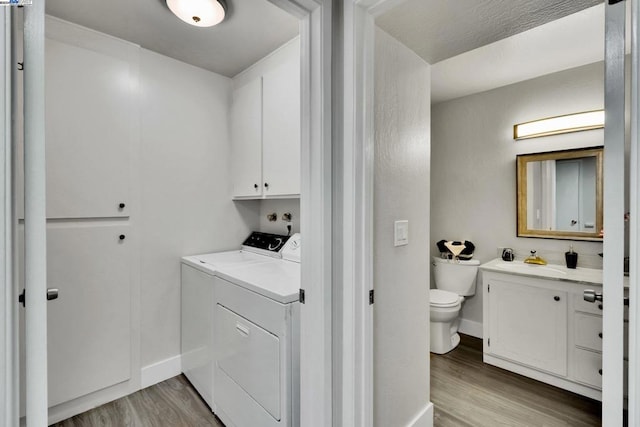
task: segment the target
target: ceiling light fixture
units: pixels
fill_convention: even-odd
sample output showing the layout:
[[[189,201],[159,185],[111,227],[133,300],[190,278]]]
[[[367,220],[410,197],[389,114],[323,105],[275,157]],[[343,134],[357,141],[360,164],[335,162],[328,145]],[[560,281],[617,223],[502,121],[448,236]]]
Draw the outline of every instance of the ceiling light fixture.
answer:
[[[523,123],[514,125],[514,139],[516,140],[567,133],[588,130],[599,129],[604,128],[605,117],[604,110],[597,110],[554,117]]]
[[[225,17],[227,6],[225,0],[166,0],[167,5],[172,12],[183,21],[189,24],[200,27],[211,27],[221,22]]]

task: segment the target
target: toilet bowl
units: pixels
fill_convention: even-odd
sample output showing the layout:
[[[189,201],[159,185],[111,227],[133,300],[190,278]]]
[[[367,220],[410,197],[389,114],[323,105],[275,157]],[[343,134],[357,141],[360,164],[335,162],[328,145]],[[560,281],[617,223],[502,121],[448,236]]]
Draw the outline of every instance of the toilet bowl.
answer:
[[[437,354],[444,354],[452,350],[458,345],[460,338],[457,332],[459,321],[459,313],[464,297],[460,297],[456,293],[431,288],[430,293],[430,351]]]
[[[431,289],[429,293],[430,299],[430,352],[438,354],[444,354],[454,349],[460,343],[460,337],[458,333],[459,319],[459,313],[466,296],[473,296],[475,292],[475,284],[479,261],[475,260],[461,261],[443,259],[434,257],[433,262],[436,289]]]

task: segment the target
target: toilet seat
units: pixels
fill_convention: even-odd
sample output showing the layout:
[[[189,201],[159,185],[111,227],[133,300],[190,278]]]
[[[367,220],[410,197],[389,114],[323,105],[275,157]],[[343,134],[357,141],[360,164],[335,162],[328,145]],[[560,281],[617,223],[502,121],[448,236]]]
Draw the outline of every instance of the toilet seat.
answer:
[[[460,297],[455,293],[447,291],[436,289],[430,289],[430,306],[446,308],[450,307],[454,307],[460,303]]]

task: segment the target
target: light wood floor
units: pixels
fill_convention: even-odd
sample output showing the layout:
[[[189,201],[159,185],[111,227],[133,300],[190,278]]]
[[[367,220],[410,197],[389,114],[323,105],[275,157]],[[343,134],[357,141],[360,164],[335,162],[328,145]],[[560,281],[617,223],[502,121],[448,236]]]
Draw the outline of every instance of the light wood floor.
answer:
[[[184,376],[180,375],[115,401],[78,415],[54,425],[56,427],[203,427],[207,426],[220,427],[225,427],[214,415]]]
[[[543,426],[547,427],[564,426],[601,426],[601,403],[597,401],[482,363],[482,340],[462,335],[461,345],[446,355],[431,355],[431,400],[435,407],[435,427],[461,427],[472,426],[476,427],[519,426],[528,427]]]
[[[462,342],[455,350],[445,355],[431,355],[431,400],[435,406],[435,427],[491,427],[506,426],[511,427],[600,426],[601,403],[482,363],[482,340],[462,335]],[[55,427],[195,427],[206,426],[223,427],[184,376],[179,376],[56,424]]]

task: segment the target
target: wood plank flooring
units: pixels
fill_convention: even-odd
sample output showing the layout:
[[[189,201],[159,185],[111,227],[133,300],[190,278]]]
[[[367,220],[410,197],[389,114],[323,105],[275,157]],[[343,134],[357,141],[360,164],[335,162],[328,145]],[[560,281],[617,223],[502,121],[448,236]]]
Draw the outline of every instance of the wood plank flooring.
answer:
[[[180,375],[122,398],[53,425],[57,427],[206,427],[225,427],[213,414],[210,409],[199,396],[185,377]]]
[[[461,344],[453,351],[445,355],[431,355],[431,400],[435,406],[434,427],[492,427],[505,426],[512,427],[601,426],[601,403],[483,363],[482,358],[482,340],[462,335]],[[201,399],[185,377],[181,375],[118,400],[53,425],[57,427],[224,427]]]
[[[601,403],[597,401],[482,363],[482,340],[461,334],[461,344],[453,351],[445,355],[431,355],[431,400],[435,407],[434,426],[439,427],[489,427],[506,426],[513,427],[597,426],[601,426]]]

